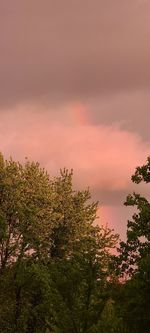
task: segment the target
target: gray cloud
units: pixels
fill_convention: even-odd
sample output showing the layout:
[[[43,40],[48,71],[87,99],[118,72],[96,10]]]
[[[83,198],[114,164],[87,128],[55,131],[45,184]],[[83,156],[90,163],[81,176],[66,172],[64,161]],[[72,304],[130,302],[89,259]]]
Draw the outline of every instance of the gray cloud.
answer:
[[[100,95],[107,95],[117,91],[126,91],[150,87],[150,72],[149,68],[150,50],[149,38],[150,34],[150,26],[149,15],[150,5],[149,1],[127,0],[67,0],[59,1],[43,0],[15,1],[1,1],[0,8],[0,102],[3,107],[17,103],[23,103],[28,100],[38,100],[56,103],[66,100],[95,98]]]
[[[149,121],[150,123],[150,94],[149,90],[139,90],[135,91],[117,93],[109,96],[105,96],[96,100],[92,100],[89,104],[90,116],[91,121],[96,125],[103,124],[107,125],[116,122],[121,129],[126,129],[132,132],[136,132],[143,137],[145,141],[150,141]]]

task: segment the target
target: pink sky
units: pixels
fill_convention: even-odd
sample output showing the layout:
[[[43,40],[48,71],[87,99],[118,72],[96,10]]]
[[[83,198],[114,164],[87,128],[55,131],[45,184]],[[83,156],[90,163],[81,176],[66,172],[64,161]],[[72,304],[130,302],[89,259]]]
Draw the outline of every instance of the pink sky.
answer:
[[[100,124],[94,125],[89,121],[88,112],[86,113],[86,109],[78,105],[68,105],[62,110],[63,116],[63,121],[56,117],[51,117],[51,112],[44,109],[42,113],[29,108],[17,108],[12,112],[6,112],[1,114],[0,134],[1,150],[7,158],[11,155],[16,159],[24,161],[25,156],[38,161],[53,175],[58,174],[60,168],[66,167],[70,169],[74,168],[74,187],[82,189],[90,187],[94,199],[99,200],[101,205],[100,214],[100,221],[104,224],[106,222],[118,232],[125,233],[125,225],[124,216],[129,216],[122,205],[125,197],[133,188],[130,178],[136,166],[142,163],[149,154],[149,143],[145,142],[138,134],[122,129],[117,125],[108,125]]]
[[[24,161],[25,156],[38,161],[53,175],[58,174],[60,167],[74,168],[74,187],[79,188],[90,187],[94,200],[99,200],[101,205],[100,212],[100,222],[106,222],[124,237],[126,228],[126,221],[131,213],[128,208],[122,206],[126,196],[135,189],[130,179],[137,165],[144,163],[150,151],[150,136],[149,132],[150,114],[150,69],[149,65],[150,53],[150,22],[149,18],[150,2],[137,0],[70,0],[57,1],[43,0],[15,0],[10,3],[0,1],[0,124],[0,149],[6,157],[11,155],[16,159]],[[148,188],[140,187],[140,190],[148,194]]]

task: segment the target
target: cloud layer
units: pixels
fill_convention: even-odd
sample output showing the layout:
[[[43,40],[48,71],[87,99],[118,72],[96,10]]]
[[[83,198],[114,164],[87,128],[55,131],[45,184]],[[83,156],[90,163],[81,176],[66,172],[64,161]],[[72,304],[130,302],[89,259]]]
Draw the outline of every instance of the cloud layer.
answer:
[[[150,2],[135,0],[81,0],[66,0],[61,1],[41,0],[14,0],[13,2],[1,1],[0,6],[0,47],[1,51],[0,58],[0,103],[4,106],[31,100],[47,100],[52,103],[60,103],[64,100],[85,99],[111,94],[117,91],[125,91],[149,88],[150,76],[149,64],[150,52],[149,34],[150,30],[150,22],[149,18]]]
[[[95,190],[99,188],[103,191],[121,191],[128,188],[131,174],[136,166],[144,161],[148,154],[150,146],[143,141],[138,135],[121,129],[117,126],[113,126],[85,124],[82,122],[86,120],[82,109],[75,106],[72,109],[74,114],[74,109],[77,108],[79,123],[74,122],[72,123],[68,121],[69,113],[63,123],[58,119],[52,120],[49,112],[38,113],[34,111],[19,110],[9,113],[4,113],[1,117],[1,125],[0,136],[1,148],[7,155],[12,154],[17,158],[22,159],[26,156],[39,160],[48,168],[50,172],[56,172],[62,167],[73,168],[75,172],[75,180],[78,185],[85,186],[89,186]]]

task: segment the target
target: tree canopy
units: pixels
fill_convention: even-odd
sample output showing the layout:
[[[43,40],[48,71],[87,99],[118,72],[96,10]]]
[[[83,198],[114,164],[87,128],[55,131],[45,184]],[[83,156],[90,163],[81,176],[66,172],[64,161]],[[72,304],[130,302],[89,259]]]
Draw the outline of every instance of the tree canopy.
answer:
[[[124,308],[123,306],[125,319],[129,327],[131,332],[146,333],[149,331],[150,323],[150,204],[147,198],[143,197],[139,193],[135,193],[128,195],[125,204],[127,206],[136,206],[136,211],[131,220],[128,221],[127,226],[127,238],[126,242],[121,242],[119,251],[120,253],[118,271],[128,278],[124,287],[123,292]],[[150,157],[148,157],[146,164],[141,167],[137,167],[134,175],[131,177],[132,181],[138,184],[144,181],[147,185],[150,181]]]
[[[128,195],[125,205],[131,205],[136,206],[136,212],[127,225],[127,240],[120,243],[118,255],[113,255],[111,250],[117,246],[118,236],[113,231],[106,227],[96,225],[98,202],[92,202],[89,189],[77,191],[73,187],[73,172],[66,169],[60,170],[60,174],[56,177],[52,177],[37,163],[26,160],[24,164],[15,161],[11,158],[6,161],[1,153],[0,158],[0,332],[5,333],[127,333],[148,333],[150,324],[150,213],[150,205],[148,200],[139,194]],[[150,157],[146,165],[137,168],[132,180],[137,183],[143,181],[150,183]]]
[[[99,313],[105,306],[107,283],[111,258],[110,249],[116,245],[117,235],[112,234],[111,229],[95,226],[93,223],[96,218],[98,203],[92,203],[89,190],[79,191],[73,189],[72,182],[73,173],[65,169],[61,170],[58,177],[51,178],[45,170],[38,164],[27,160],[24,165],[11,159],[7,161],[1,154],[0,159],[0,269],[1,277],[0,284],[6,288],[0,288],[1,310],[1,319],[0,326],[3,332],[44,332],[48,329],[57,332],[76,332],[81,331],[85,332],[92,327],[93,323],[99,321]]]

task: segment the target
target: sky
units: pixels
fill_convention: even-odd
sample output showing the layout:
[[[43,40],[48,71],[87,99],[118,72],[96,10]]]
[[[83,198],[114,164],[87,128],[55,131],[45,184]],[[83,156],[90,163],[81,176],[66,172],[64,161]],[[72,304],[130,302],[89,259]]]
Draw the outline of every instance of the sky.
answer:
[[[74,170],[74,187],[82,189],[90,187],[93,200],[100,201],[99,216],[99,223],[106,223],[120,233],[121,237],[125,237],[127,219],[131,216],[131,210],[123,206],[127,193],[143,191],[148,195],[148,189],[141,186],[135,187],[131,180],[131,176],[134,172],[136,166],[144,164],[150,152],[150,61],[150,0],[144,0],[50,0],[0,0],[0,149],[6,158],[10,156],[22,162],[26,156],[33,160],[37,160],[53,175],[58,174],[60,168],[66,167]]]

